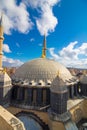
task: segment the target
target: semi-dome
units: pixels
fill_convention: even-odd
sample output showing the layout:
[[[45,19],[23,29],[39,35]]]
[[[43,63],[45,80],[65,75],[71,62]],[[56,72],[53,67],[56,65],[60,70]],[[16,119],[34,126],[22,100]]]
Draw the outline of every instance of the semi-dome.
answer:
[[[37,84],[40,82],[38,81],[42,81],[46,84],[48,84],[48,81],[50,81],[50,83],[51,83],[58,73],[58,72],[60,73],[60,77],[64,82],[72,79],[72,75],[70,73],[68,69],[61,64],[53,60],[45,58],[40,58],[36,59],[29,61],[25,63],[16,70],[14,79],[17,80],[27,80],[29,82],[33,81]]]

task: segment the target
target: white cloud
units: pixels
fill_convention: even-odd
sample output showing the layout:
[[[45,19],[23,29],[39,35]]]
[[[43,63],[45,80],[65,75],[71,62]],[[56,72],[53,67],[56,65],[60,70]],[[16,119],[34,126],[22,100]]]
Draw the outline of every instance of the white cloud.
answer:
[[[87,56],[87,43],[83,43],[82,46],[79,47],[79,52],[82,54]]]
[[[30,41],[31,42],[35,41],[35,39],[33,38],[31,38]]]
[[[8,45],[7,44],[3,44],[3,51],[7,53],[11,53],[11,51]]]
[[[54,53],[55,48],[49,48],[50,54],[53,58],[54,59],[56,60],[60,58],[59,57],[58,55]]]
[[[44,33],[49,34],[49,32],[53,32],[54,31],[57,24],[58,24],[58,20],[57,19],[54,15],[53,11],[53,7],[58,3],[61,1],[59,0],[23,0],[19,2],[19,5],[17,5],[16,0],[0,0],[0,12],[4,11],[4,20],[3,20],[5,32],[7,34],[11,34],[12,29],[13,30],[16,30],[22,33],[26,33],[30,31],[32,28],[34,24],[31,20],[30,17],[29,10],[27,10],[27,8],[29,9],[31,8],[36,10],[38,15],[37,18],[34,13],[33,16],[34,19],[32,20],[35,20],[37,28],[42,36]]]
[[[54,31],[56,26],[58,23],[58,22],[57,18],[53,15],[52,10],[52,8],[47,4],[48,5],[43,5],[43,11],[41,13],[41,17],[36,19],[36,21],[37,27],[39,31],[41,34],[42,35],[44,35],[45,32],[47,36],[49,32],[53,32]]]
[[[23,64],[23,62],[18,59],[14,59],[6,57],[7,56],[3,56],[3,66],[12,67],[14,67],[19,66]],[[11,53],[11,51],[8,45],[7,44],[3,44],[3,51],[7,53]],[[17,54],[19,55],[20,54],[21,56],[22,53]]]
[[[11,34],[11,30],[17,30],[22,33],[27,33],[32,28],[33,24],[30,19],[29,16],[29,14],[24,3],[22,2],[21,1],[19,5],[17,5],[15,0],[0,0],[0,12],[2,12],[3,10],[4,14],[4,18],[3,22],[6,35],[7,34]]]
[[[77,55],[78,57],[78,50],[76,49],[74,49],[74,47],[78,42],[76,40],[75,42],[71,42],[68,46],[62,49],[59,53],[61,57],[65,57],[65,59],[72,59],[70,58],[78,59]]]
[[[48,5],[53,6],[59,2],[61,1],[59,0],[48,0],[50,1],[46,0],[25,0],[27,1],[23,0],[23,2],[27,5],[31,6],[32,8],[36,8],[42,6],[47,3]]]
[[[10,67],[14,67],[19,66],[23,64],[23,62],[19,61],[21,60],[15,59],[15,60],[11,58],[9,58],[5,56],[3,56],[3,66],[4,66],[8,67],[6,66]]]
[[[78,43],[76,40],[75,42],[68,43],[70,44],[66,47],[65,47],[57,53],[53,52],[55,51],[55,48],[50,48],[49,50],[51,57],[52,58],[58,61],[66,66],[70,67],[83,68],[87,68],[87,43],[82,43],[81,46],[74,47],[79,44]]]
[[[36,18],[36,24],[39,31],[41,35],[44,35],[44,33],[48,34],[49,32],[53,32],[54,31],[56,26],[58,23],[58,21],[56,17],[54,16],[53,11],[53,6],[60,2],[60,0],[25,0],[27,1],[23,0],[26,5],[30,6],[38,11],[39,16],[40,17]]]

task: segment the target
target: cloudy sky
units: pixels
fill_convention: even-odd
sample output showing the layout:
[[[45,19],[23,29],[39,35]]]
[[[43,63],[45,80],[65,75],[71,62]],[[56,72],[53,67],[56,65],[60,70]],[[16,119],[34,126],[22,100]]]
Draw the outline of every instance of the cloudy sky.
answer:
[[[87,68],[87,0],[0,0],[0,13],[2,12],[4,13],[3,17],[4,31],[4,43],[3,50],[4,54],[3,59],[3,65],[6,66],[19,66],[25,62],[35,58],[37,58],[41,57],[41,52],[43,41],[43,37],[44,33],[46,33],[47,43],[47,57],[55,60],[63,64],[68,67],[85,68]]]

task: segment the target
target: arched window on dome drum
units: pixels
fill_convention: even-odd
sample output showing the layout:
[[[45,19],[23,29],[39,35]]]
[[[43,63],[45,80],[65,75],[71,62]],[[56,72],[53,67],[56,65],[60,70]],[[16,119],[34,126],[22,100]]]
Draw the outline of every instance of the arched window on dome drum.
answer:
[[[42,104],[43,98],[42,93],[43,95],[42,90],[42,88],[37,88],[37,100],[36,98],[37,102],[37,105],[41,106]]]
[[[80,83],[79,90],[80,95],[87,96],[87,84],[84,84]]]
[[[46,104],[49,105],[50,103],[50,89],[48,87],[46,90],[46,96],[47,94],[46,98],[47,96],[46,100]]]
[[[74,95],[77,96],[78,96],[78,85],[76,84],[74,84]]]
[[[74,86],[72,84],[70,87],[70,96],[73,100],[74,96]]]
[[[24,100],[27,105],[28,102],[28,88],[25,88],[24,93]]]
[[[29,85],[32,85],[32,82],[30,82]]]
[[[32,88],[28,88],[27,91],[27,101],[29,105],[31,105],[33,100],[33,88],[31,87]]]
[[[12,93],[11,98],[12,100],[16,100],[17,98],[17,91],[18,87],[16,86],[15,85],[12,89]]]
[[[81,95],[82,95],[82,87],[81,83],[78,83],[77,90],[78,94]]]
[[[38,83],[38,85],[42,85],[42,83]]]
[[[36,89],[33,89],[33,105],[36,105],[36,103],[37,91]]]
[[[43,88],[43,105],[46,105],[47,94],[46,96],[47,92],[46,94],[46,89]]]
[[[20,90],[19,86],[17,89],[17,100],[19,100]]]
[[[47,83],[47,85],[51,85],[51,83]]]
[[[22,87],[18,87],[17,96],[17,100],[23,101],[24,99],[24,88]]]
[[[68,97],[72,99],[73,97],[74,99],[74,87],[75,86],[72,85],[68,86]]]

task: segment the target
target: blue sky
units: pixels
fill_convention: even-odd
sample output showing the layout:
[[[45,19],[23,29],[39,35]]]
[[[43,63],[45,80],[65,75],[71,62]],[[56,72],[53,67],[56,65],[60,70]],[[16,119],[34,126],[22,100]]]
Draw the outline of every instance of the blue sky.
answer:
[[[35,58],[39,58],[41,55],[42,46],[43,42],[43,38],[44,32],[46,33],[47,37],[47,58],[55,59],[57,61],[69,67],[83,68],[87,68],[87,0],[36,0],[25,0],[16,0],[0,0],[0,12],[4,12],[3,25],[4,23],[4,38],[5,36],[3,51],[4,51],[3,64],[6,66],[18,66],[27,61]]]

